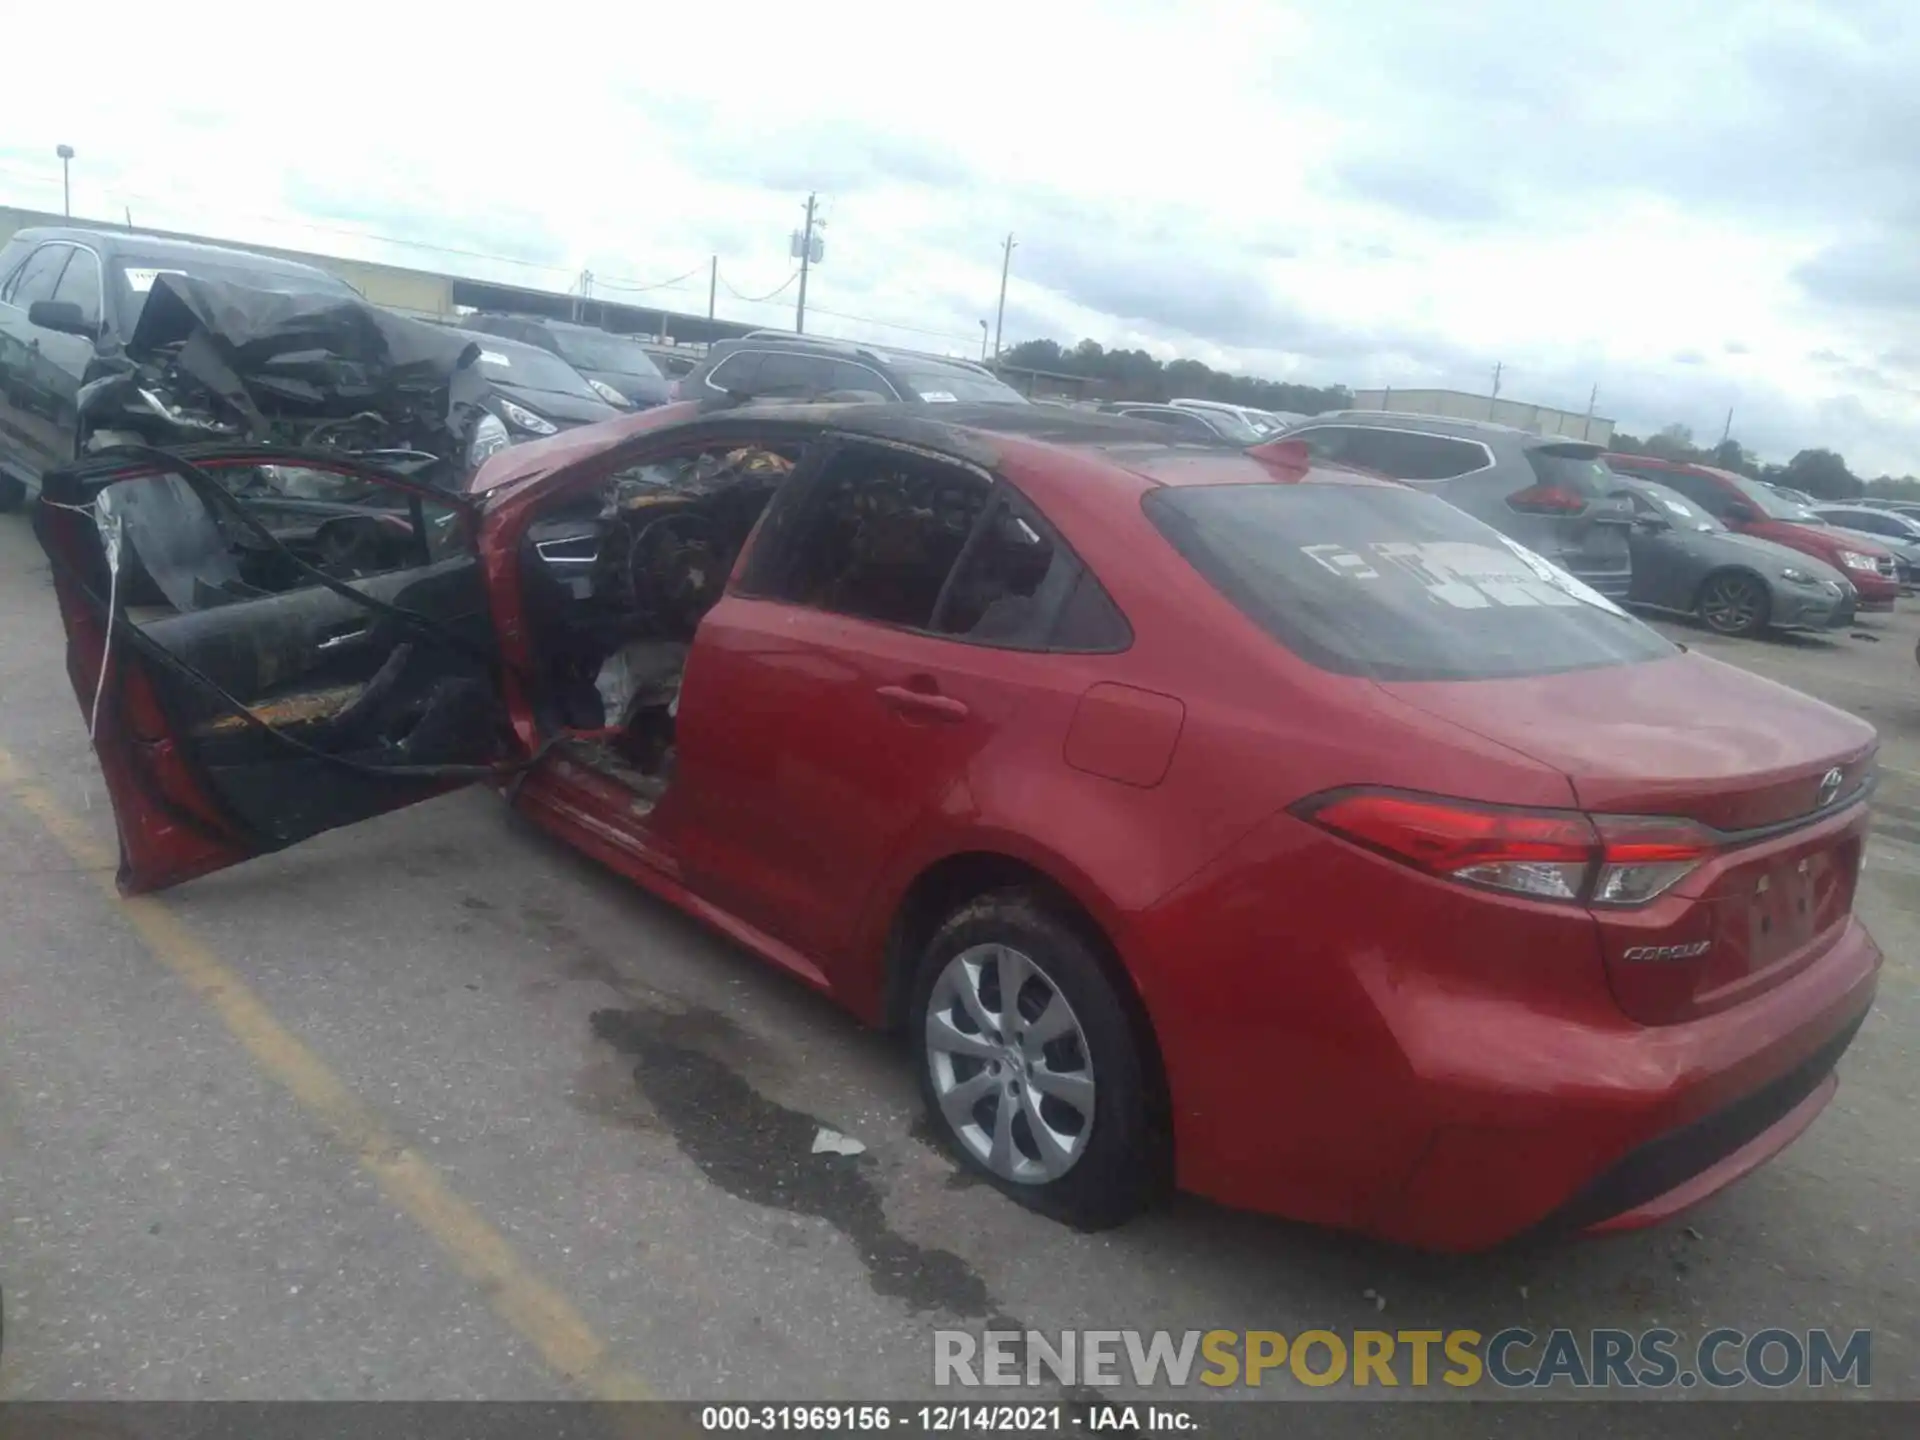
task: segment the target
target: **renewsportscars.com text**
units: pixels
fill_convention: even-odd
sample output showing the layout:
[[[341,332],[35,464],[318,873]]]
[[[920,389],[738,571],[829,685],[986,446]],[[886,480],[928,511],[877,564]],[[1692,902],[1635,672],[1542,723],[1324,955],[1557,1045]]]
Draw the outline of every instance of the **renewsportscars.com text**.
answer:
[[[934,1331],[934,1381],[942,1387],[1085,1386],[1257,1388],[1267,1385],[1421,1387],[1466,1387],[1617,1389],[1870,1386],[1871,1331],[1715,1328],[1689,1342],[1672,1329],[1553,1329],[1540,1333],[1517,1327],[1486,1334],[1472,1330],[1248,1331]]]

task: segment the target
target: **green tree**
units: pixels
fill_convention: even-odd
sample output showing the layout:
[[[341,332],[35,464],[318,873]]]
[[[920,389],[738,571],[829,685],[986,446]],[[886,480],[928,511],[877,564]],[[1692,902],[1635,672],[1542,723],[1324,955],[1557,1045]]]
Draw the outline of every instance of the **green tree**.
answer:
[[[1096,391],[1102,398],[1160,401],[1178,397],[1216,400],[1262,409],[1309,414],[1351,407],[1352,393],[1343,386],[1317,387],[1224,373],[1193,360],[1181,359],[1163,364],[1143,350],[1109,350],[1088,338],[1069,348],[1046,339],[1023,342],[1004,351],[1000,361],[1007,366],[1080,376],[1096,382]]]
[[[1821,499],[1846,499],[1861,495],[1865,488],[1862,481],[1850,472],[1842,456],[1823,447],[1799,451],[1785,468],[1783,478],[1785,484]]]

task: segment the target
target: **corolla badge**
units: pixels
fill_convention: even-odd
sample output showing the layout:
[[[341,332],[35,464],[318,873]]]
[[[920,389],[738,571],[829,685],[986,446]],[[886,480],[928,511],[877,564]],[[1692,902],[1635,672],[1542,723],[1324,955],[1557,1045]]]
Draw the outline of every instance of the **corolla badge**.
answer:
[[[1843,770],[1836,767],[1827,771],[1819,783],[1816,808],[1825,808],[1837,798],[1844,780]]]
[[[1627,949],[1622,957],[1627,961],[1665,961],[1690,959],[1703,955],[1710,949],[1712,942],[1707,940],[1686,944],[1663,946],[1640,946]]]

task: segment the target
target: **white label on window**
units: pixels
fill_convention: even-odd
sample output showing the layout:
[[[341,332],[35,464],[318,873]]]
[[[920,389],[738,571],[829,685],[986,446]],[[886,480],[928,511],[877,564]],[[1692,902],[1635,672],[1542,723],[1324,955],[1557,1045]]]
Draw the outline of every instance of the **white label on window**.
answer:
[[[1301,547],[1303,553],[1326,569],[1345,578],[1362,579],[1378,579],[1380,573],[1370,566],[1366,559],[1343,546],[1334,543]]]
[[[1689,518],[1690,514],[1689,508],[1678,502],[1664,499],[1660,502],[1674,514]]]
[[[128,286],[135,294],[144,294],[150,291],[156,278],[162,274],[173,275],[185,275],[183,270],[147,267],[129,267],[123,272]]]
[[[931,403],[957,403],[957,396],[951,392],[937,391],[922,392],[922,400]]]
[[[504,368],[511,368],[509,359],[506,355],[482,349],[479,358],[482,363],[489,363]]]

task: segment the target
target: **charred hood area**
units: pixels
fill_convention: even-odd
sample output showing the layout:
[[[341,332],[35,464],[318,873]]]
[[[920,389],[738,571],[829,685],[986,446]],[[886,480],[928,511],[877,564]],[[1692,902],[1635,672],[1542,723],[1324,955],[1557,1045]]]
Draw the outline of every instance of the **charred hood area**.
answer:
[[[355,452],[409,451],[434,457],[458,469],[488,387],[476,364],[480,348],[466,336],[336,294],[279,292],[178,274],[158,275],[127,344],[80,393],[82,434],[109,432],[157,445],[223,438]]]

